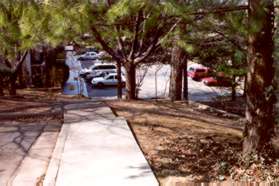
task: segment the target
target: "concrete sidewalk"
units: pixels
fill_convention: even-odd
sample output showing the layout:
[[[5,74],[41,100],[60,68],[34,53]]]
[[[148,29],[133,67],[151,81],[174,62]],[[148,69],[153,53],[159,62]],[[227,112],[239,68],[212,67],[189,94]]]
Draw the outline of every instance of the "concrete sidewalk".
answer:
[[[4,113],[2,109],[0,116],[0,186],[34,186],[40,183],[47,169],[58,135],[62,125],[60,119],[53,117],[49,114],[43,115],[43,111],[40,108],[38,112],[33,111],[33,113],[29,112],[25,108],[26,113],[14,112],[8,112]],[[13,107],[7,107],[7,109],[11,109]],[[42,120],[38,120],[39,115]],[[5,116],[3,120],[3,116]]]
[[[74,104],[65,106],[66,112],[64,116],[65,122],[60,133],[44,182],[44,186],[88,186],[151,186],[159,185],[151,169],[139,147],[126,121],[122,118],[115,117],[110,108],[100,103],[93,102],[86,104]]]

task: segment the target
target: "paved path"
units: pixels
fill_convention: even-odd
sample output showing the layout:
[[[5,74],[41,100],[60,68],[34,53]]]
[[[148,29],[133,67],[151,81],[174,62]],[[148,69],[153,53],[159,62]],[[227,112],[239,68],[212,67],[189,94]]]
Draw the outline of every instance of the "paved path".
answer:
[[[124,119],[115,117],[111,110],[102,103],[91,103],[79,105],[75,104],[66,106],[65,122],[60,133],[59,139],[56,145],[53,156],[44,181],[44,185],[51,186],[78,186],[76,185],[89,186],[156,186],[158,183],[151,169],[139,147],[128,125]]]
[[[10,121],[4,121],[0,119],[0,185],[3,186],[7,185],[10,186],[34,186],[39,183],[41,179],[44,175],[48,166],[49,160],[53,151],[57,137],[58,136],[61,124],[56,120],[47,120],[45,117],[44,120],[35,122],[29,121],[22,122]],[[7,116],[10,114],[6,114]]]

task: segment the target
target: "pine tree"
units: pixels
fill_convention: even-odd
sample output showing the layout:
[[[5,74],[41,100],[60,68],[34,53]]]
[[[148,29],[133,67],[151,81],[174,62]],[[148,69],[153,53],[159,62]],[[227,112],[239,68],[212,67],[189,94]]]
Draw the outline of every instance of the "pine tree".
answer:
[[[223,71],[230,77],[243,75],[245,73],[243,55],[238,55],[246,52],[245,33],[246,32],[243,19],[246,13],[238,10],[240,3],[239,1],[230,2],[230,1],[223,2],[218,0],[210,1],[201,1],[197,0],[195,1],[169,1],[173,8],[174,15],[180,18],[183,26],[184,24],[184,29],[180,27],[173,33],[173,37],[180,37],[180,39],[175,39],[171,41],[174,48],[180,48],[180,50],[184,50],[186,58],[194,59],[199,62],[214,69]],[[172,63],[172,74],[177,74],[181,75],[184,70],[184,94],[187,99],[187,78],[186,76],[187,62],[181,62],[181,58],[173,53],[173,59],[178,59]],[[182,78],[177,78],[171,77],[170,86],[170,96],[172,100],[181,100],[181,82]],[[233,58],[232,56],[237,56],[236,65],[235,63],[234,68],[226,62]],[[231,83],[234,85],[232,89],[234,93],[235,88],[235,83]],[[182,54],[181,52],[176,54]]]
[[[34,28],[38,28],[37,22],[34,18],[39,17],[39,9],[38,5],[35,1],[29,0],[25,1],[21,0],[2,0],[0,3],[0,55],[2,59],[2,65],[9,69],[9,92],[12,96],[16,94],[16,84],[17,76],[22,64],[24,61],[29,49],[33,47],[39,41],[38,34],[39,30],[34,30]]]
[[[275,38],[275,48],[274,52],[275,60],[276,75],[275,80],[276,92],[277,102],[275,108],[276,114],[276,118],[277,128],[279,124],[279,32],[278,27],[276,30],[274,40]],[[278,11],[279,10],[275,11],[277,13],[275,18],[277,26],[279,23],[279,18]],[[276,4],[278,8],[279,3],[279,0],[275,1],[275,6]]]
[[[57,20],[50,22],[49,27],[56,31],[49,41],[59,41],[59,38],[64,38],[67,42],[72,34],[72,41],[85,34],[89,34],[93,37],[86,42],[96,45],[106,51],[119,66],[122,65],[126,70],[126,77],[127,99],[136,99],[136,68],[140,65],[146,63],[153,63],[148,59],[159,49],[164,38],[171,32],[172,32],[177,24],[177,19],[172,19],[167,13],[169,10],[162,1],[139,0],[98,1],[96,2],[63,0],[58,4],[54,1],[49,0],[46,6],[53,12],[49,14],[50,20]],[[121,80],[120,72],[118,69],[118,79]],[[64,8],[67,12],[63,11]]]
[[[248,60],[247,92],[247,104],[246,115],[247,123],[245,127],[244,135],[243,150],[244,154],[248,154],[255,153],[260,154],[272,151],[271,139],[274,135],[275,121],[275,113],[274,109],[275,103],[274,86],[273,82],[274,78],[274,62],[273,55],[274,43],[273,39],[274,21],[274,5],[272,0],[249,0],[249,37]]]
[[[192,45],[194,50],[202,51],[202,53],[198,52],[194,55],[201,59],[206,59],[208,62],[217,61],[218,58],[223,59],[227,56],[231,56],[233,60],[240,59],[245,63],[244,58],[248,52],[248,59],[247,98],[247,110],[246,114],[247,122],[244,132],[243,152],[246,154],[255,153],[260,154],[272,150],[271,139],[274,135],[275,113],[275,96],[274,92],[275,88],[273,83],[274,77],[274,60],[272,55],[274,47],[273,45],[274,13],[273,0],[249,0],[249,18],[248,22],[249,28],[245,28],[245,17],[237,21],[241,16],[232,17],[230,12],[237,11],[243,11],[245,16],[246,6],[241,6],[236,3],[225,7],[218,7],[223,3],[220,1],[195,1],[201,5],[207,5],[194,13],[198,19],[197,24],[193,23],[188,25],[188,30],[193,28],[191,35],[186,41],[184,45]],[[240,73],[230,68],[231,74]],[[215,26],[211,24],[206,24],[206,22],[215,23]],[[240,35],[235,32],[235,28],[237,28]],[[248,50],[245,43],[249,41]],[[214,15],[221,17],[217,20]],[[226,44],[220,44],[226,40]],[[232,45],[228,47],[228,42]],[[207,37],[210,35],[214,37]],[[198,29],[199,31],[193,31]],[[216,2],[216,4],[211,3]]]
[[[159,1],[120,0],[114,3],[108,2],[105,6],[107,10],[103,20],[101,21],[109,24],[102,28],[96,26],[96,23],[91,25],[91,30],[97,42],[112,56],[114,60],[123,65],[126,70],[126,77],[127,99],[136,99],[136,68],[143,63],[149,63],[148,58],[160,47],[161,39],[174,29],[176,23],[172,23],[172,19],[164,12],[164,5]],[[116,43],[116,48],[114,51],[112,43]],[[109,36],[112,39],[105,39]]]

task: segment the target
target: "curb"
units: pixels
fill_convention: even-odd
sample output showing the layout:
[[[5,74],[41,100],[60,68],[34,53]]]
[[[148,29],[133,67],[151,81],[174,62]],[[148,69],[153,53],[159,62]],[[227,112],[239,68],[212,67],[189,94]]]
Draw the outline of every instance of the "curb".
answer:
[[[242,116],[228,112],[223,110],[217,109],[213,107],[207,105],[192,101],[188,101],[188,104],[197,107],[198,110],[202,111],[206,111],[212,113],[216,113],[221,116],[226,118],[233,119],[241,119],[242,117]]]
[[[48,166],[47,169],[44,180],[43,181],[43,186],[55,186],[57,176],[59,171],[59,167],[61,159],[64,149],[65,143],[67,139],[69,133],[70,125],[64,124],[63,125],[56,142],[55,147],[51,156],[51,158]]]

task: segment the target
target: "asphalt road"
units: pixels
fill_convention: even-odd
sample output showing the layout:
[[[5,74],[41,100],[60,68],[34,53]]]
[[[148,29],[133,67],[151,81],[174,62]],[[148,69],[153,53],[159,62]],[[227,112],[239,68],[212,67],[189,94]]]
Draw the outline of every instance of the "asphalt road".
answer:
[[[148,69],[148,71],[144,79],[141,88],[140,86],[139,98],[163,98],[168,97],[169,92],[170,66],[166,65],[154,65]],[[209,101],[214,99],[219,96],[230,95],[230,88],[209,87],[200,82],[195,81],[188,77],[188,84],[189,100],[196,101]],[[116,87],[109,87],[100,89],[93,87],[88,83],[88,95],[93,98],[97,99],[101,98],[106,99],[111,99],[116,98],[117,92]],[[87,68],[93,64],[89,61],[81,61],[82,68]],[[141,74],[145,71],[140,70],[137,74],[137,79],[140,79]],[[122,90],[125,92],[125,89]]]

